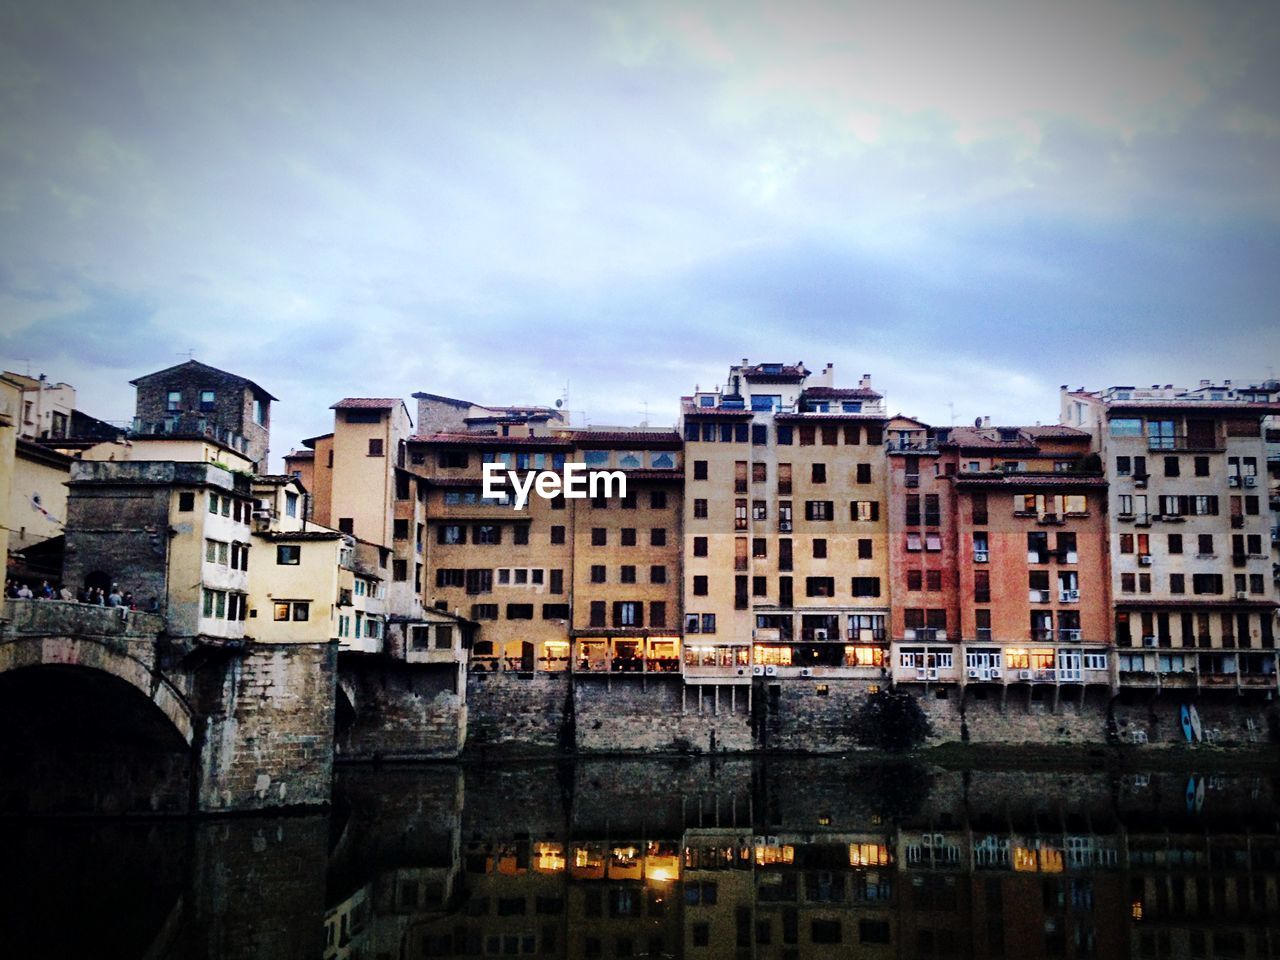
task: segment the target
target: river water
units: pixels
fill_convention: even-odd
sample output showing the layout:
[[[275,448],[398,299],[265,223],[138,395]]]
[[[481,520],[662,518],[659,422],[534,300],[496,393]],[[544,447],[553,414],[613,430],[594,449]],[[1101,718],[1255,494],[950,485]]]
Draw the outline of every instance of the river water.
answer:
[[[202,821],[8,820],[0,822],[4,956],[102,958],[353,958],[397,960],[436,957],[692,958],[935,957],[1250,958],[1280,956],[1280,770],[1270,763],[1226,769],[949,769],[912,763],[872,764],[836,759],[599,761],[339,768],[329,814]]]

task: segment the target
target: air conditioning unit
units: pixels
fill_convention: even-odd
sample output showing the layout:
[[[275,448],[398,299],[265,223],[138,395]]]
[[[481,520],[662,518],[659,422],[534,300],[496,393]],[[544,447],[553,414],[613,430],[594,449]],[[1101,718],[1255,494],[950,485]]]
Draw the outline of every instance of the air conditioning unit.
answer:
[[[1243,591],[1237,591],[1235,594],[1235,599],[1240,601],[1248,599],[1248,593]]]
[[[1156,644],[1156,637],[1147,635],[1142,637],[1142,642],[1144,647],[1154,647]]]
[[[914,628],[904,629],[903,636],[904,641],[914,641],[916,638],[916,632]]]
[[[755,676],[760,676],[764,675],[764,667],[758,665],[752,667],[752,674]]]
[[[1236,488],[1240,486],[1241,478],[1238,476],[1228,476],[1228,486],[1232,488]]]
[[[989,555],[987,551],[974,551],[974,563],[987,563]]]
[[[916,680],[926,680],[927,671],[923,668],[917,668],[916,673]]]
[[[1135,487],[1140,488],[1146,488],[1147,484],[1147,475],[1135,475],[1134,482]]]
[[[1018,670],[1018,678],[1021,680],[1030,680],[1032,675],[1030,670]]]
[[[967,677],[970,679],[978,679],[980,675],[980,671],[976,668],[969,668],[967,671]]]
[[[931,668],[927,670],[927,680],[938,680],[938,670],[935,668]]]
[[[779,532],[792,532],[792,521],[779,521]]]
[[[939,641],[945,641],[947,638],[947,634],[946,630],[938,629],[935,635],[935,639]]]
[[[800,676],[805,677],[810,677],[814,674],[811,668],[800,668]]]
[[[739,676],[746,676],[746,667],[738,667],[735,673]]]
[[[1074,589],[1065,591],[1065,597],[1068,602],[1074,602],[1079,601],[1080,598],[1079,591]]]
[[[1251,488],[1256,487],[1257,483],[1257,476],[1246,476],[1243,481],[1245,487],[1249,487]]]
[[[990,675],[992,679],[1000,679],[1002,675],[1001,668],[995,667],[990,669]]]
[[[828,630],[825,628],[815,628],[814,633],[814,641],[826,641],[828,638]]]
[[[1139,561],[1140,565],[1145,566],[1152,566],[1152,555],[1139,555]]]
[[[769,665],[764,668],[766,676],[774,676],[777,674],[777,670],[776,666]]]

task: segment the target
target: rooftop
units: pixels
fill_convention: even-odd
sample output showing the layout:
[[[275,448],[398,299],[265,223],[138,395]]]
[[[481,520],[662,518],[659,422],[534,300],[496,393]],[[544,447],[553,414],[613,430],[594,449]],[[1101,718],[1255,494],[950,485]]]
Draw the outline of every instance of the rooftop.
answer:
[[[263,388],[247,378],[211,366],[192,359],[150,374],[144,375],[130,381],[131,385],[137,386],[150,380],[168,375],[183,370],[194,372],[206,371],[224,377],[230,378],[243,383],[261,398],[273,401],[278,400]]]

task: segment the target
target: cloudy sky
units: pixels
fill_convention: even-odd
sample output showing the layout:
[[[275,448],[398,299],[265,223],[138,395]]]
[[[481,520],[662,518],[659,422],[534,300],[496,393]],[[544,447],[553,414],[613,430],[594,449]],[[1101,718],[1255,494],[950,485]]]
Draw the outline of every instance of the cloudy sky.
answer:
[[[834,364],[842,382],[869,371],[893,408],[942,423],[987,414],[1005,422],[1055,419],[1058,387],[1267,376],[1280,362],[1280,7],[1273,3],[560,3],[118,3],[6,0],[0,10],[0,363],[76,384],[87,412],[112,420],[132,415],[131,378],[194,356],[251,377],[276,394],[274,452],[328,428],[330,404],[342,396],[435,392],[488,402],[552,403],[568,387],[569,407],[600,423],[674,422],[678,395],[718,381],[738,358]]]

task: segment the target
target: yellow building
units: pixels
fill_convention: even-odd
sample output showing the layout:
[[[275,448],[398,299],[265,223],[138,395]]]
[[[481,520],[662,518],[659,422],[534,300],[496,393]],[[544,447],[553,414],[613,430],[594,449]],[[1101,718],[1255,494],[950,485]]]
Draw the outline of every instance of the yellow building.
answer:
[[[686,679],[694,683],[749,684],[753,675],[879,679],[886,664],[886,622],[889,609],[885,458],[882,445],[886,420],[882,399],[864,375],[857,388],[836,389],[831,365],[815,376],[802,365],[744,362],[731,368],[726,385],[683,398],[682,421],[686,462],[684,517],[684,634]]]

